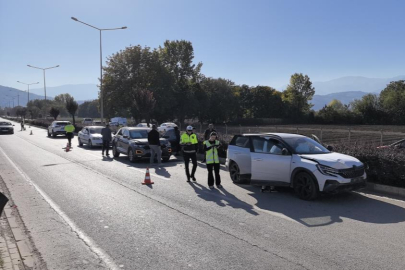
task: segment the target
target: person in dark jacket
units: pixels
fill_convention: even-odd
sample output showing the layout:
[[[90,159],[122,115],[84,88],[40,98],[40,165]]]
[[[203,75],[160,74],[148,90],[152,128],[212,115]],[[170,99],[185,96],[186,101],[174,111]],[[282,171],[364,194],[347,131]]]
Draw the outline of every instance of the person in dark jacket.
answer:
[[[156,125],[152,125],[152,129],[148,134],[148,141],[150,149],[151,154],[150,159],[150,165],[153,165],[155,156],[157,153],[157,160],[159,165],[161,165],[161,152],[162,154],[160,143],[160,135],[157,129]]]
[[[104,157],[104,153],[106,150],[106,155],[109,156],[109,148],[110,142],[112,139],[111,130],[108,123],[107,125],[106,123],[106,127],[101,130],[102,138],[103,142],[102,149],[102,154]]]
[[[180,141],[181,135],[179,130],[177,126],[174,127],[175,142],[173,146],[173,148],[176,152],[176,156],[178,156],[180,153],[181,149],[180,145]]]

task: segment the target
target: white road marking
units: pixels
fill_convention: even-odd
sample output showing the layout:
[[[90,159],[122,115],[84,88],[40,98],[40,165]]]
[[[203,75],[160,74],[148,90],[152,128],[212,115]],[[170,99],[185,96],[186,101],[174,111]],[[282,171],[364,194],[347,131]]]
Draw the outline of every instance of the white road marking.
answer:
[[[43,190],[32,181],[30,177],[23,172],[11,159],[4,151],[0,146],[0,151],[4,156],[17,171],[30,185],[32,185],[50,206],[71,228],[79,237],[79,238],[83,240],[93,252],[97,254],[100,259],[111,269],[115,270],[120,268],[113,262],[111,257],[104,251],[96,245],[92,239],[86,235],[86,233],[79,228],[61,209]]]

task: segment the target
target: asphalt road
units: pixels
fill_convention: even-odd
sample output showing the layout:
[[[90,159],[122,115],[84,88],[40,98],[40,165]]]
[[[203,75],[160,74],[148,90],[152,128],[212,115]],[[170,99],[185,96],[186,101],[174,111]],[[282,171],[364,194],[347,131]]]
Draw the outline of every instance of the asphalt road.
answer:
[[[77,146],[77,137],[74,138],[73,150],[67,153],[62,149],[67,141],[64,137],[48,138],[45,130],[33,128],[21,133],[16,123],[16,133],[12,135],[0,135],[0,175],[5,179],[13,198],[24,198],[19,190],[35,187],[42,192],[28,197],[39,200],[43,204],[51,202],[53,207],[42,211],[25,211],[23,218],[39,251],[46,260],[51,260],[47,266],[60,264],[60,269],[74,269],[63,258],[63,252],[52,259],[45,254],[47,250],[59,248],[71,256],[76,244],[59,245],[56,240],[47,241],[47,234],[40,235],[38,231],[42,229],[33,224],[51,221],[48,215],[59,215],[72,222],[71,230],[82,236],[74,240],[86,245],[86,250],[99,261],[98,265],[75,266],[79,269],[119,268],[124,269],[405,269],[405,201],[370,194],[354,193],[323,197],[316,201],[308,202],[300,200],[289,191],[262,193],[258,187],[232,184],[227,171],[222,170],[221,175],[224,189],[208,189],[206,167],[200,163],[196,173],[197,183],[186,183],[184,168],[181,160],[173,158],[161,168],[151,168],[151,177],[155,184],[151,186],[140,185],[145,175],[146,162],[131,164],[124,155],[114,159],[101,156],[101,150]],[[29,202],[21,199],[21,208],[29,209]],[[54,224],[56,234],[61,234]],[[28,135],[31,129],[35,135]],[[53,230],[49,229],[49,238]]]

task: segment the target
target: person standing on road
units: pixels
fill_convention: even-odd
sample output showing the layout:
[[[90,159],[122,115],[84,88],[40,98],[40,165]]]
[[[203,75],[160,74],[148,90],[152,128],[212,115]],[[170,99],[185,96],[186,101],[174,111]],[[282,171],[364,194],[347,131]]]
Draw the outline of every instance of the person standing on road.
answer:
[[[111,134],[112,132],[109,126],[109,124],[105,124],[107,125],[103,128],[102,127],[101,133],[103,142],[102,147],[102,154],[104,157],[104,152],[106,152],[106,155],[109,156],[109,149],[110,141],[112,140],[112,136]]]
[[[185,169],[187,178],[187,182],[190,182],[190,178],[191,179],[196,182],[195,174],[197,167],[197,159],[198,141],[197,137],[195,133],[193,133],[193,127],[191,126],[187,126],[186,133],[182,134],[181,138],[180,143],[183,149],[183,156],[185,165]],[[191,174],[190,175],[189,166],[190,159],[192,160],[193,166]]]
[[[204,141],[208,140],[210,139],[210,135],[212,132],[216,132],[215,128],[214,130],[214,126],[212,123],[208,125],[208,129],[205,130],[204,135]],[[206,161],[206,156],[205,154],[202,162],[203,163],[207,162]]]
[[[156,153],[157,155],[157,159],[159,167],[161,164],[161,153],[160,139],[160,135],[157,129],[156,125],[152,125],[152,129],[148,134],[148,141],[150,149],[151,154],[150,159],[150,164],[151,166],[154,164],[154,160]]]
[[[21,120],[21,131],[25,130],[24,124],[24,120]]]
[[[217,139],[217,135],[215,132],[211,132],[209,140],[204,141],[204,147],[206,159],[206,163],[208,172],[208,185],[211,190],[214,186],[214,182],[213,169],[215,173],[215,183],[217,187],[218,188],[222,188],[220,174],[220,165],[218,153],[218,148],[221,146],[219,141]]]
[[[181,148],[180,147],[180,139],[181,137],[180,132],[177,126],[175,126],[174,129],[175,142],[173,146],[173,148],[176,152],[176,156],[178,156],[180,152]]]
[[[73,132],[75,131],[75,127],[70,123],[69,124],[65,126],[64,131],[65,129],[67,140],[68,138],[69,147],[71,147],[71,140],[73,137]]]

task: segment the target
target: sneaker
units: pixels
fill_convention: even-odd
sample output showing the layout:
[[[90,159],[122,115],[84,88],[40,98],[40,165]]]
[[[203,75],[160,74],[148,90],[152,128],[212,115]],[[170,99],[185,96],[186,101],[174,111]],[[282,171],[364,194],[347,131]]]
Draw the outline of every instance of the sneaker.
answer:
[[[210,189],[213,189],[215,187],[213,186],[209,186]]]
[[[192,180],[196,182],[197,181],[195,177],[193,175]]]
[[[217,185],[217,188],[223,188],[223,186],[221,185]]]
[[[190,179],[187,179],[187,182],[191,182]]]
[[[109,158],[110,154],[109,153],[106,154]]]

